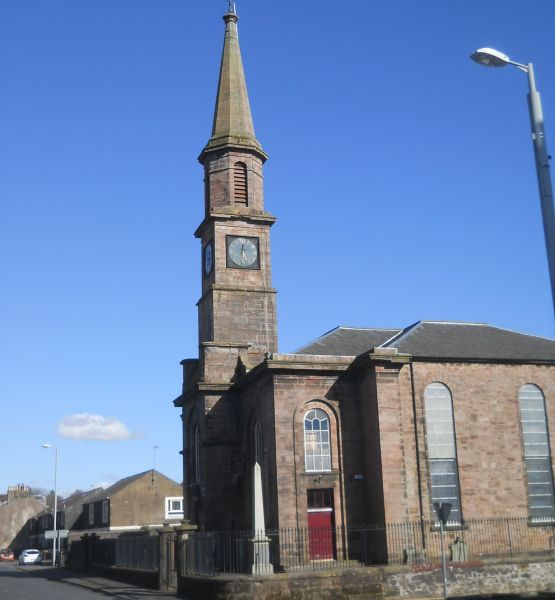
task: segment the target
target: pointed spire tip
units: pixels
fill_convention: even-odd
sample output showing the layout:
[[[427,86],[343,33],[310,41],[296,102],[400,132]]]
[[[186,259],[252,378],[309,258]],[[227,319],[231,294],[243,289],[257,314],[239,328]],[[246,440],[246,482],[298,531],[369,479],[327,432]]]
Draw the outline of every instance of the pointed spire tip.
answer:
[[[215,111],[211,138],[199,157],[202,162],[206,153],[225,148],[237,147],[247,149],[255,153],[264,161],[267,157],[255,136],[240,51],[236,24],[238,19],[234,0],[228,0],[228,12],[222,17],[226,24]]]

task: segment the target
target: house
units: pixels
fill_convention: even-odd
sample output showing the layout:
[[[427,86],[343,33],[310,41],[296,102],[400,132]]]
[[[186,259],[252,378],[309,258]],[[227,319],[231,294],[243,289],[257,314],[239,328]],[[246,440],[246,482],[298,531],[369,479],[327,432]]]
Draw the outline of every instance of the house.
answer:
[[[225,37],[212,135],[199,156],[205,181],[204,218],[194,233],[200,242],[202,285],[198,302],[199,356],[183,360],[183,388],[174,404],[182,410],[183,434],[185,518],[205,530],[253,529],[254,465],[261,468],[261,489],[266,529],[305,528],[314,534],[323,528],[437,520],[434,503],[450,504],[450,526],[460,527],[474,517],[525,517],[530,526],[555,523],[552,451],[555,427],[555,341],[477,323],[423,321],[390,329],[338,327],[290,355],[277,352],[276,290],[272,287],[270,229],[276,219],[264,209],[263,169],[267,156],[254,134],[237,33],[237,15],[232,7],[224,17]],[[90,507],[91,522],[98,523],[111,508]]]
[[[105,489],[99,489],[87,494],[82,503],[82,509],[72,528],[81,531],[134,531],[149,527],[160,527],[164,524],[178,524],[183,518],[183,509],[182,486],[156,470],[150,470],[122,479]]]
[[[13,486],[9,486],[5,500],[0,503],[0,547],[4,548],[8,547],[12,549],[16,554],[27,546],[27,542],[30,531],[29,528],[29,523],[32,518],[45,510],[46,506],[46,502],[44,496],[40,496],[34,495],[29,487],[23,484],[18,484]]]
[[[82,534],[93,532],[101,535],[112,534],[116,536],[120,533],[138,531],[145,528],[155,528],[167,524],[178,524],[183,518],[183,509],[182,486],[155,470],[149,470],[120,480],[109,487],[75,492],[59,504],[56,526],[57,530],[68,530],[68,537],[60,540],[60,549],[66,550],[68,541],[78,540]],[[53,530],[53,514],[42,506],[41,512],[30,518],[26,526],[27,537],[22,547],[30,546],[47,551],[52,547],[52,541],[45,536],[45,532]]]
[[[70,496],[63,500],[59,500],[56,521],[56,530],[74,530],[77,522],[80,518],[83,510],[83,503],[101,490],[101,488],[97,488],[85,492],[80,490],[73,492]],[[46,538],[45,533],[54,529],[53,511],[46,509],[31,519],[28,524],[29,534],[29,540],[27,546],[48,551],[52,546],[52,541]],[[60,548],[65,549],[66,545],[66,538],[60,540]]]

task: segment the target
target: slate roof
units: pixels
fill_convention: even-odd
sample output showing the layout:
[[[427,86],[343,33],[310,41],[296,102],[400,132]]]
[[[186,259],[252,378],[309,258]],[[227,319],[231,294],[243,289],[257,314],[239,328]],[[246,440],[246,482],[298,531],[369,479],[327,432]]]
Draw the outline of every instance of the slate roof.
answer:
[[[107,488],[98,488],[92,492],[90,496],[87,497],[86,503],[96,502],[109,497],[133,482],[143,477],[147,474],[152,477],[153,475],[153,470],[149,468],[149,470],[127,477],[117,481]],[[167,477],[155,469],[154,474],[157,477],[163,477],[167,479]]]
[[[484,324],[421,321],[407,328],[395,339],[389,341],[384,347],[396,347],[399,352],[408,353],[420,358],[446,358],[465,359],[555,362],[555,341],[512,331]]]
[[[75,499],[75,502],[72,502],[69,510],[73,511],[76,505],[75,511],[80,512],[83,505],[97,502],[108,498],[115,493],[133,482],[147,475],[151,477],[153,472],[151,468],[149,470],[127,477],[117,481],[109,487],[104,488],[100,487],[83,493],[81,497]],[[168,479],[165,475],[156,470],[154,470],[155,477],[161,477]]]
[[[295,352],[297,354],[356,356],[374,347],[379,346],[394,336],[402,332],[402,329],[379,329],[343,327],[337,327],[310,343]]]
[[[95,488],[95,489],[74,494],[68,498],[62,501],[61,509],[64,510],[65,516],[65,522],[64,527],[67,529],[74,529],[75,525],[82,513],[83,504],[86,504],[94,500],[98,494],[104,491],[102,488]]]
[[[402,330],[384,329],[365,329],[338,327],[297,352],[303,354],[358,355],[375,347],[397,348],[400,353],[408,353],[417,358],[466,360],[537,362],[555,363],[555,340],[520,333],[484,324],[453,322],[420,321]]]

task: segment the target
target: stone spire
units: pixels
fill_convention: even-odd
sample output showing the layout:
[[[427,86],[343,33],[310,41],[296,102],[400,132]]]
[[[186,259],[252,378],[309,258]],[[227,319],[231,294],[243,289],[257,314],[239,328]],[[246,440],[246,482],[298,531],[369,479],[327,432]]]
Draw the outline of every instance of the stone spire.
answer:
[[[237,27],[238,17],[236,13],[234,3],[230,1],[228,11],[223,18],[226,24],[225,36],[220,71],[218,90],[211,138],[198,159],[202,161],[206,153],[226,147],[233,147],[254,150],[264,161],[267,157],[255,136],[240,50]]]

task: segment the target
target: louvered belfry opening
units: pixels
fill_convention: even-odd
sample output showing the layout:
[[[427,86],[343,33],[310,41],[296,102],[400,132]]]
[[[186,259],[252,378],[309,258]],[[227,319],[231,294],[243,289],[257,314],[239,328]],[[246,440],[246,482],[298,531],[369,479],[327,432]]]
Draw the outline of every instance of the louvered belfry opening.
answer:
[[[243,162],[237,162],[234,166],[234,197],[235,203],[247,206],[248,204],[247,168]]]
[[[208,167],[205,167],[205,175],[204,179],[205,189],[204,188],[205,194],[205,214],[208,215],[210,211],[210,176]]]

